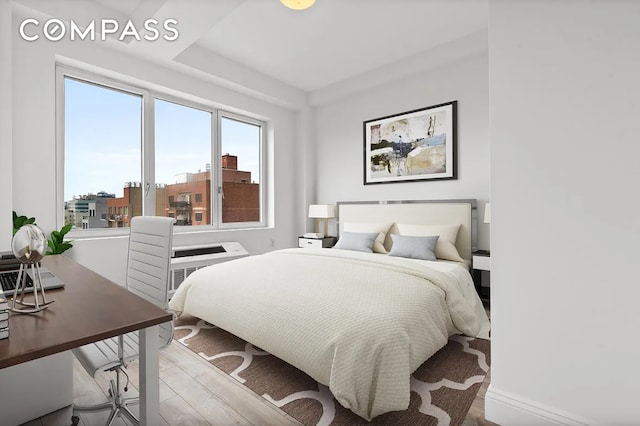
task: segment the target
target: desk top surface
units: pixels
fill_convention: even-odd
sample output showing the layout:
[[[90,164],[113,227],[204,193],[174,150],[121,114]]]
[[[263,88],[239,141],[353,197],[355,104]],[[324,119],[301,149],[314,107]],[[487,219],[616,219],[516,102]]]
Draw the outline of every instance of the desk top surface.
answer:
[[[41,263],[65,283],[64,289],[46,291],[47,300],[56,300],[48,308],[36,314],[22,314],[10,313],[9,322],[9,338],[0,340],[0,369],[46,356],[115,336],[170,321],[173,316],[151,303],[63,255],[45,256]]]

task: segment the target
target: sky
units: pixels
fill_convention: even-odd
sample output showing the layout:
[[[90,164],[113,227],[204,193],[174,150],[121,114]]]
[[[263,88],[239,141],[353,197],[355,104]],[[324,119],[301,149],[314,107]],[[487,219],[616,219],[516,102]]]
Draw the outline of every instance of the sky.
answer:
[[[103,191],[122,197],[125,182],[141,182],[142,104],[141,96],[90,84],[67,78],[65,82],[65,179],[64,200],[69,200],[76,196]],[[170,184],[176,182],[176,174],[204,172],[207,163],[212,163],[211,152],[212,116],[210,112],[155,99],[155,145],[156,183]],[[227,153],[238,156],[238,170],[252,171],[252,180],[259,183],[259,127],[222,118],[222,154]]]

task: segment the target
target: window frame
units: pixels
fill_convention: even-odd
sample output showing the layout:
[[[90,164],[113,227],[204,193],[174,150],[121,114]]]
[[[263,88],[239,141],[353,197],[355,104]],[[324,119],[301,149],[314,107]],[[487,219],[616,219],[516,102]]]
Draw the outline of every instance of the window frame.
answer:
[[[174,228],[176,233],[183,233],[237,229],[262,229],[267,227],[268,220],[267,216],[266,183],[267,169],[266,140],[267,122],[250,116],[223,110],[205,101],[195,101],[188,99],[189,95],[183,94],[184,98],[174,94],[175,90],[167,88],[160,89],[151,83],[137,82],[133,84],[57,62],[56,67],[56,219],[59,228],[63,225],[65,220],[64,180],[65,162],[65,79],[70,78],[88,84],[92,84],[142,97],[142,128],[140,181],[144,189],[142,203],[142,215],[155,215],[155,192],[148,189],[155,188],[155,103],[156,99],[211,113],[211,188],[209,212],[211,216],[211,224]],[[255,125],[260,128],[259,145],[260,181],[259,194],[260,221],[222,223],[222,206],[221,127],[222,117]],[[73,238],[92,237],[105,237],[128,235],[129,228],[107,229],[73,229],[70,234]]]

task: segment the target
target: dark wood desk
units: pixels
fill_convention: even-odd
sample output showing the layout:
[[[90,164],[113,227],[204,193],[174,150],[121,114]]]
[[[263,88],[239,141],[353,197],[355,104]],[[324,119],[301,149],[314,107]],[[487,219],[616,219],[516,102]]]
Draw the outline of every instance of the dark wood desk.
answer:
[[[65,289],[47,291],[47,300],[57,300],[43,311],[37,314],[11,314],[9,320],[10,338],[0,341],[0,369],[75,348],[87,344],[140,329],[140,424],[159,425],[159,392],[158,325],[172,320],[172,315],[63,255],[45,256],[42,263],[65,283]]]

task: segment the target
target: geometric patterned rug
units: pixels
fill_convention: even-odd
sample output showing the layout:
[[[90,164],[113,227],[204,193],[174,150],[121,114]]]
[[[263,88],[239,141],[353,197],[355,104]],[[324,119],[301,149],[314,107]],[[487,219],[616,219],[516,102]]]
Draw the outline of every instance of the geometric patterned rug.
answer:
[[[407,410],[387,413],[379,416],[368,422],[341,406],[333,397],[328,387],[318,383],[306,374],[272,355],[223,330],[192,316],[184,315],[175,320],[174,339],[303,424],[310,426],[392,425],[458,425],[462,423],[482,383],[489,368],[490,341],[458,335],[451,336],[446,346],[425,362],[412,374],[410,406]]]

